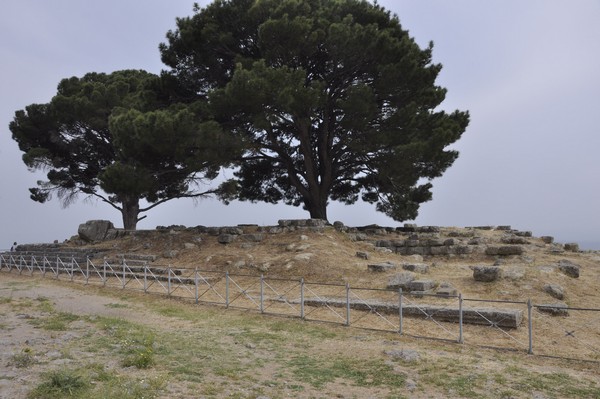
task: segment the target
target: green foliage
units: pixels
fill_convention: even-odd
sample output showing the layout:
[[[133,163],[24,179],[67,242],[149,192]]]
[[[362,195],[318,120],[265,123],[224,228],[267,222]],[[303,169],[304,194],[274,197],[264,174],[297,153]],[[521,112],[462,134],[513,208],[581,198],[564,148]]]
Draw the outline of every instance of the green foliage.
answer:
[[[43,382],[34,389],[28,396],[28,398],[33,399],[82,397],[81,394],[89,389],[91,384],[88,379],[84,378],[80,373],[74,370],[59,370],[57,371],[51,371],[44,376]]]
[[[46,330],[53,331],[66,331],[70,323],[80,318],[76,315],[72,314],[63,312],[54,313],[47,317],[38,318],[31,321],[31,323],[42,328]]]
[[[447,113],[437,109],[445,98],[446,90],[434,84],[442,65],[431,63],[432,44],[422,50],[401,26],[398,19],[379,5],[359,0],[324,1],[262,0],[214,1],[191,17],[178,19],[178,29],[167,34],[168,44],[161,44],[162,61],[172,67],[171,76],[191,87],[201,96],[208,96],[213,113],[222,126],[245,142],[246,152],[223,198],[303,205],[313,217],[325,218],[328,201],[334,199],[351,205],[359,199],[376,204],[376,209],[398,220],[415,218],[420,204],[431,199],[431,180],[441,175],[459,155],[446,147],[458,140],[468,125],[468,112]]]
[[[9,127],[23,154],[23,160],[30,169],[47,169],[47,180],[38,182],[38,187],[30,189],[32,199],[44,203],[56,193],[66,207],[81,193],[94,196],[111,205],[122,213],[125,228],[134,230],[140,214],[159,204],[174,198],[199,196],[196,185],[201,179],[215,179],[219,167],[227,162],[237,146],[232,140],[226,140],[218,124],[212,122],[203,102],[196,99],[195,103],[185,104],[177,102],[188,94],[168,74],[161,77],[143,71],[125,70],[109,74],[89,73],[81,78],[74,77],[60,81],[56,95],[48,104],[33,104],[17,112]],[[140,210],[139,203],[143,198],[152,204]]]

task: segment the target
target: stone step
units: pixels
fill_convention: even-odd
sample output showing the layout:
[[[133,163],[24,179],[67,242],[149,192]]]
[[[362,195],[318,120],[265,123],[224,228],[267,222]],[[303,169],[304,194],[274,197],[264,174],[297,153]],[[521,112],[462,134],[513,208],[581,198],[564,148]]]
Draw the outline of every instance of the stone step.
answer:
[[[468,309],[463,309],[463,323],[468,324],[494,326],[514,329],[518,328],[522,321],[523,317],[523,311],[510,309],[482,308],[472,308]],[[452,322],[459,323],[459,308],[452,308],[425,304],[423,305],[403,305],[402,309],[403,315],[409,317],[426,318],[430,317],[437,321]],[[399,305],[395,303],[372,301],[362,301],[358,302],[350,301],[350,307],[355,310],[370,311],[372,310],[381,313],[399,315]],[[304,306],[328,306],[341,308],[345,308],[347,304],[346,300],[341,298],[322,298],[320,299],[305,299]],[[297,299],[294,303],[301,303]]]

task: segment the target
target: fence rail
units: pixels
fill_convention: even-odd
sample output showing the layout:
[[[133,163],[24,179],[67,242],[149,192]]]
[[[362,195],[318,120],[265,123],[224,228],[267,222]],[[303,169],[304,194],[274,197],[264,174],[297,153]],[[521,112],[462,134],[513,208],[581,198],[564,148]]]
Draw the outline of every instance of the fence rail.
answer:
[[[130,265],[124,259],[116,263],[106,261],[96,264],[89,259],[83,262],[72,257],[64,259],[57,256],[35,255],[16,255],[5,253],[0,255],[0,272],[17,273],[32,276],[36,275],[86,284],[133,290],[179,298],[205,304],[255,311],[265,314],[299,318],[303,320],[326,322],[359,328],[393,332],[403,335],[527,352],[531,354],[600,362],[600,308],[567,308],[549,305],[536,305],[529,301],[509,301],[475,298],[464,298],[460,295],[444,297],[424,294],[415,295],[397,290],[352,287],[348,284],[339,284],[308,282],[303,279],[289,279],[211,271],[167,267]]]

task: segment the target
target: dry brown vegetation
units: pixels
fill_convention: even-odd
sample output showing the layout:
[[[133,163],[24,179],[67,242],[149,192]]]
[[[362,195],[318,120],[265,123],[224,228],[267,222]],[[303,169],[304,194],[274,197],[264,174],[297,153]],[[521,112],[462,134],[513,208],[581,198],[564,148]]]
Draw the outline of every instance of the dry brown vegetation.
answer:
[[[60,323],[77,336],[65,349],[74,360],[70,370],[83,381],[96,381],[78,396],[144,397],[325,398],[401,398],[449,397],[512,398],[600,398],[600,312],[570,311],[569,316],[550,316],[533,309],[535,356],[527,355],[527,319],[519,329],[504,331],[483,326],[465,326],[464,344],[317,323],[261,315],[256,311],[226,310],[220,306],[198,305],[134,291],[71,283],[2,273],[0,313],[6,316],[0,326],[5,331],[24,331],[30,322],[15,316],[26,312],[40,323]],[[216,236],[193,229],[168,229],[141,233],[87,246],[102,251],[107,259],[136,254],[153,254],[159,257],[152,265],[297,279],[301,277],[313,282],[348,283],[354,287],[384,288],[391,275],[402,270],[376,274],[367,270],[368,263],[424,263],[430,266],[425,278],[449,283],[467,298],[521,301],[531,300],[536,304],[558,302],[542,289],[547,284],[559,284],[565,289],[565,303],[572,308],[600,308],[600,254],[592,252],[556,252],[560,246],[545,243],[537,237],[527,238],[524,255],[501,257],[505,277],[493,283],[474,282],[471,266],[495,264],[500,258],[486,255],[481,251],[467,255],[416,257],[383,252],[373,244],[377,240],[403,237],[394,232],[382,232],[356,240],[356,236],[328,227],[320,232],[299,230],[264,235],[262,241],[250,244],[240,238],[229,244],[220,244]],[[5,349],[3,387],[10,387],[20,372],[30,375],[33,381],[25,392],[41,392],[45,371],[58,368],[54,360],[46,362],[48,341],[41,340],[35,346],[31,341]],[[124,364],[123,346],[102,347],[110,339],[123,339],[126,330],[153,340],[136,342],[134,348],[153,348],[150,360],[141,351],[132,360],[150,367],[138,370]],[[497,245],[506,231],[445,228],[439,233],[420,234],[423,238],[453,234],[470,238],[478,237],[487,245]],[[556,267],[565,258],[580,266],[580,278],[568,277]],[[414,335],[429,336],[434,324],[406,320]],[[410,349],[419,353],[416,361],[397,360],[385,352]],[[121,383],[120,377],[142,393],[119,396],[112,389]],[[52,304],[52,309],[45,309],[35,301],[40,297]],[[104,382],[97,382],[98,367],[108,373]],[[257,233],[257,226],[244,226],[244,234]],[[369,252],[369,261],[356,257],[356,251]],[[491,306],[525,309],[522,305],[485,304]],[[488,350],[482,346],[498,346],[512,350]],[[60,340],[61,333],[52,333],[48,339]],[[170,251],[179,251],[175,257],[163,257]],[[447,306],[456,306],[456,300],[446,300]],[[66,247],[81,247],[73,240]],[[37,359],[29,365],[29,352]],[[453,332],[457,325],[444,323]],[[588,359],[583,363],[568,358]],[[445,300],[424,298],[424,302]],[[538,355],[558,355],[557,359]],[[15,364],[24,365],[15,372]]]

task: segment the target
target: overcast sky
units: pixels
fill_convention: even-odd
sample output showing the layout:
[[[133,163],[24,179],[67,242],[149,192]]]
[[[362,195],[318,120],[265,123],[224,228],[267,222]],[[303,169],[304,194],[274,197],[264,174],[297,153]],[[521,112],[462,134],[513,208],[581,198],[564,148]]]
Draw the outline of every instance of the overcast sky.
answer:
[[[417,224],[450,226],[509,225],[522,230],[532,230],[535,236],[552,235],[560,242],[579,242],[583,247],[600,249],[600,133],[600,0],[383,0],[379,3],[399,16],[402,25],[421,46],[434,41],[434,61],[444,66],[437,83],[449,90],[443,110],[469,110],[472,122],[455,148],[461,152],[457,161],[441,178],[434,180],[433,200],[421,206]],[[107,219],[122,228],[120,214],[104,203],[80,201],[64,210],[57,199],[41,205],[29,199],[28,188],[44,175],[28,171],[7,126],[17,111],[32,103],[46,103],[54,96],[60,79],[92,72],[110,72],[122,69],[143,69],[157,74],[164,68],[157,47],[169,29],[175,29],[175,18],[192,15],[193,0],[3,0],[0,6],[0,174],[0,248],[8,248],[14,240],[21,243],[61,241],[75,234],[80,223],[93,219]],[[238,203],[226,206],[213,199],[198,201],[176,200],[151,210],[138,228],[175,224],[217,226],[244,223],[275,225],[278,219],[309,217],[304,210],[287,206]],[[330,221],[340,220],[351,227],[375,223],[386,226],[400,225],[365,204],[348,206],[332,203],[329,208]]]

